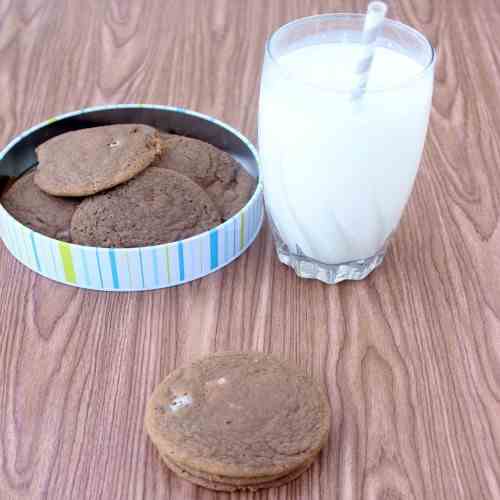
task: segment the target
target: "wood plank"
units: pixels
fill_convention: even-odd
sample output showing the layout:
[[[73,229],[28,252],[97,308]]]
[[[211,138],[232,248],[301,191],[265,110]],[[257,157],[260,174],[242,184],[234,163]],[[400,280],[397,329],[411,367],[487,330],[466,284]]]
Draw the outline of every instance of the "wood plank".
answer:
[[[0,245],[0,499],[203,499],[228,498],[191,485],[173,476],[161,463],[142,427],[145,403],[154,386],[171,370],[205,353],[226,350],[256,350],[270,352],[295,361],[327,385],[333,411],[331,438],[320,460],[300,480],[277,490],[232,498],[272,500],[325,499],[500,499],[500,232],[499,228],[500,96],[497,83],[500,79],[500,15],[496,1],[392,0],[390,14],[426,33],[439,50],[433,111],[422,167],[410,202],[383,267],[363,282],[329,286],[299,279],[276,260],[267,226],[249,252],[225,269],[193,284],[163,291],[121,295],[89,292],[54,284],[27,271]],[[363,11],[365,0],[266,0],[127,0],[75,2],[70,0],[0,0],[0,137],[2,144],[29,126],[55,114],[93,104],[127,102],[166,103],[193,108],[225,120],[255,140],[260,69],[265,40],[281,24],[301,16],[331,11]]]

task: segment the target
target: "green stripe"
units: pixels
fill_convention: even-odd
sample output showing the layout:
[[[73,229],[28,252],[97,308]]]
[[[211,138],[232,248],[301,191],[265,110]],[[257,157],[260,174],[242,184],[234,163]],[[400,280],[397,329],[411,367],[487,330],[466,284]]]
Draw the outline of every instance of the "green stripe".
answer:
[[[75,271],[70,247],[67,243],[61,242],[58,243],[59,251],[62,260],[66,282],[67,281],[74,284],[76,283],[76,275]]]
[[[244,213],[242,213],[240,219],[240,250],[243,250],[245,238],[244,239],[245,233],[245,220]]]

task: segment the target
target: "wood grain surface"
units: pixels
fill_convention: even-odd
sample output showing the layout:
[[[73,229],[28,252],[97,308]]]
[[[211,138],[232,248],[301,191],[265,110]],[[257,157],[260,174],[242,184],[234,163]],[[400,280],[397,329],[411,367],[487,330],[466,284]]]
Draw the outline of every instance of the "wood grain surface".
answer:
[[[23,268],[0,243],[0,499],[260,499],[264,500],[500,499],[500,482],[500,13],[497,0],[390,0],[390,14],[426,33],[439,50],[433,111],[422,167],[410,202],[383,267],[362,282],[329,286],[299,279],[276,259],[267,227],[247,253],[224,270],[191,284],[158,292],[119,295],[78,290],[50,282]],[[265,39],[277,26],[299,16],[332,11],[363,11],[366,0],[86,0],[0,0],[0,137],[2,145],[23,129],[56,114],[94,104],[128,102],[162,103],[189,107],[222,118],[255,140],[260,69]],[[205,353],[224,350],[260,350],[293,360],[326,384],[333,410],[332,433],[326,450],[308,473],[288,486],[256,494],[215,494],[176,478],[164,467],[143,430],[144,405],[154,386],[171,370]]]

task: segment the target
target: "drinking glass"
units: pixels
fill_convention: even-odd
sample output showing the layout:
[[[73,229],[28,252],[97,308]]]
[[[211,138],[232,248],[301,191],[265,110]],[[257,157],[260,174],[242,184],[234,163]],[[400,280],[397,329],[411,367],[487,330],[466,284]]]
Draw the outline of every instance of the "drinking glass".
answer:
[[[278,29],[267,42],[263,67],[259,106],[259,144],[265,201],[278,256],[283,263],[293,268],[299,276],[334,283],[347,279],[362,279],[382,263],[390,236],[397,226],[410,194],[421,158],[430,114],[434,75],[435,51],[425,36],[403,23],[385,19],[377,43],[366,90],[359,96],[353,92],[355,68],[362,54],[362,32],[365,16],[360,14],[327,14],[296,20]]]

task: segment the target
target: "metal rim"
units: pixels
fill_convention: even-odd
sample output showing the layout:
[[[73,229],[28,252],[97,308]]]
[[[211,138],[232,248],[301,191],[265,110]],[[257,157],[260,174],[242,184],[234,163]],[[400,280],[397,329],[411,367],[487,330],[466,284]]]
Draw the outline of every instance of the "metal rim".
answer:
[[[97,111],[103,111],[117,109],[152,109],[170,111],[186,114],[200,118],[215,124],[227,130],[237,137],[247,146],[255,160],[259,171],[256,188],[253,194],[246,204],[234,215],[226,221],[211,229],[184,239],[173,242],[141,247],[114,248],[117,253],[146,248],[163,248],[176,245],[180,242],[188,242],[205,236],[212,230],[226,227],[233,223],[241,213],[245,213],[249,207],[253,205],[261,195],[263,190],[259,164],[259,157],[255,146],[239,131],[224,122],[205,114],[189,109],[172,106],[148,104],[126,104],[110,105],[89,107],[55,116],[36,125],[23,132],[10,141],[0,153],[0,161],[18,143],[35,131],[58,121],[75,116]],[[37,232],[25,226],[15,219],[0,203],[0,209],[7,218],[17,224],[40,236],[53,241],[60,241]],[[77,248],[84,248],[101,249],[104,247],[86,246],[68,242],[67,244]]]

